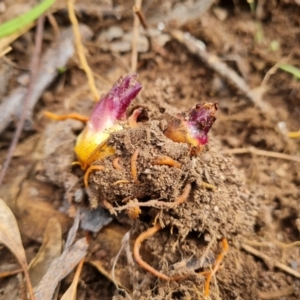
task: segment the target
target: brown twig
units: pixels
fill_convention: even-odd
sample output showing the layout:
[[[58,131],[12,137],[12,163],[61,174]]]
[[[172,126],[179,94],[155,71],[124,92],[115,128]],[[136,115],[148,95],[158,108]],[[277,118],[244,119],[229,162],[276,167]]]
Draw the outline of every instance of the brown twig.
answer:
[[[259,258],[260,258],[266,262],[271,261],[271,258],[267,255],[256,249],[246,244],[243,244],[241,247],[247,252]],[[300,279],[300,273],[287,266],[286,265],[275,260],[274,262],[274,266],[283,271],[299,279]]]
[[[250,153],[255,155],[264,156],[281,159],[293,161],[300,163],[300,157],[290,155],[282,153],[275,152],[257,149],[253,147],[249,147],[251,148],[242,148],[230,149],[221,151],[222,154],[241,154]]]
[[[14,136],[7,154],[6,160],[4,163],[0,173],[0,187],[2,183],[10,163],[16,147],[23,129],[25,123],[26,117],[26,113],[29,106],[31,96],[36,79],[42,46],[43,33],[44,25],[44,20],[45,18],[43,14],[38,20],[36,32],[35,37],[35,43],[31,65],[31,76],[29,86],[26,94],[23,99],[23,106],[22,113],[15,132]]]
[[[53,29],[54,34],[54,38],[55,42],[59,40],[60,35],[60,31],[59,26],[57,22],[55,17],[54,17],[52,13],[47,13],[47,18]]]
[[[0,278],[3,278],[11,276],[19,273],[23,271],[23,269],[19,269],[15,270],[3,272],[0,273]]]
[[[137,42],[139,35],[139,18],[136,14],[134,15],[133,32],[132,44],[131,63],[131,73],[135,73],[137,69],[137,60],[138,56],[137,47]],[[138,10],[140,9],[142,4],[142,0],[135,0],[135,6],[133,7],[133,11]]]

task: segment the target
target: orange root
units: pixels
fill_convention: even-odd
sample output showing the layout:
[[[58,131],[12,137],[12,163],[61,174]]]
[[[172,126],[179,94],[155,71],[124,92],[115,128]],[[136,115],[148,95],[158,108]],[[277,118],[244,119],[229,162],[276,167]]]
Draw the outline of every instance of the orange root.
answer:
[[[209,296],[210,292],[210,283],[212,278],[216,273],[220,267],[220,265],[228,251],[229,248],[228,243],[226,238],[223,238],[222,243],[222,247],[223,247],[222,251],[217,258],[212,270],[207,276],[205,283],[205,288],[204,297],[206,298]],[[205,273],[207,272],[203,272],[201,273]]]
[[[175,160],[174,161],[171,157],[167,156],[163,156],[156,158],[152,163],[152,164],[157,165],[167,165],[172,167],[179,168],[181,167],[181,164]]]
[[[187,183],[185,187],[184,188],[183,193],[179,196],[177,197],[175,201],[176,205],[179,205],[185,202],[188,198],[189,194],[191,190],[191,183]]]
[[[106,168],[103,166],[96,165],[92,165],[88,167],[84,176],[84,183],[85,187],[88,187],[88,181],[90,173],[95,170],[100,170],[102,171]]]
[[[83,122],[87,122],[89,118],[85,116],[75,113],[66,114],[62,115],[58,115],[54,113],[47,111],[45,111],[43,112],[44,116],[45,116],[51,119],[58,121],[60,121],[68,119],[73,119],[78,120]]]
[[[116,159],[115,157],[112,163],[113,167],[117,170],[122,170],[123,169],[121,165],[120,166],[119,161],[120,157],[116,157]]]
[[[190,275],[186,275],[170,277],[158,271],[152,267],[142,259],[142,258],[139,251],[141,246],[142,242],[151,237],[156,233],[162,229],[160,225],[156,223],[156,225],[141,233],[136,240],[134,244],[133,253],[133,255],[136,261],[140,266],[141,267],[155,276],[161,279],[169,281],[175,281],[186,278]]]
[[[113,185],[116,186],[114,185],[124,184],[128,184],[131,182],[125,179],[120,179],[122,180],[119,180],[113,183],[112,185]]]
[[[141,246],[142,242],[151,237],[156,233],[161,230],[161,226],[157,223],[156,225],[141,233],[136,240],[134,244],[133,253],[134,257],[136,261],[141,267],[155,276],[162,279],[166,280],[170,280],[170,277],[158,271],[152,267],[142,259],[142,258],[139,251]]]
[[[138,126],[137,119],[142,112],[143,110],[144,109],[140,107],[140,108],[135,109],[131,115],[130,115],[128,119],[128,123],[131,128],[134,128]]]
[[[137,158],[139,154],[139,149],[136,149],[133,154],[131,160],[131,172],[134,183],[138,184],[139,183],[137,173]]]

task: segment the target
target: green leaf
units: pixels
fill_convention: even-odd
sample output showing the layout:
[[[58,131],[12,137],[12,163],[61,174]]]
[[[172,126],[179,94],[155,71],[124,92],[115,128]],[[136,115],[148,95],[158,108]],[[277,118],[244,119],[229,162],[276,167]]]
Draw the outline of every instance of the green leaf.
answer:
[[[34,7],[29,11],[25,13],[20,16],[13,19],[1,25],[0,26],[0,38],[2,38],[10,35],[27,25],[29,24],[38,18],[48,9],[54,4],[56,0],[44,0],[39,4]]]
[[[298,79],[300,79],[300,69],[294,66],[287,64],[282,64],[278,67],[282,70],[286,72],[291,74]]]

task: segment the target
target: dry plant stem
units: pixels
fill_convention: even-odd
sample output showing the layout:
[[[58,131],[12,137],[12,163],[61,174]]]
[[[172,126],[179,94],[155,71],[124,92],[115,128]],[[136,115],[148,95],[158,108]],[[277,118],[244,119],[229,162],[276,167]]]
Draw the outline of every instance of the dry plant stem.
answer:
[[[115,157],[112,163],[113,167],[117,170],[121,170],[120,171],[123,169],[119,163],[120,157],[116,157],[116,159]]]
[[[260,251],[246,244],[243,244],[241,247],[247,252],[255,256],[260,258],[265,261],[270,261],[273,259],[268,256]],[[275,260],[274,262],[274,266],[283,271],[299,279],[300,279],[300,273],[285,265]]]
[[[92,171],[97,170],[101,171],[105,170],[105,167],[104,166],[92,165],[90,166],[89,166],[85,173],[84,178],[84,183],[85,187],[88,187],[88,182],[89,176]]]
[[[73,283],[75,280],[77,283],[80,277],[80,273],[81,275],[83,265],[85,260],[85,258],[82,258],[77,267],[73,280]]]
[[[0,273],[0,278],[3,278],[11,276],[19,273],[23,271],[23,269],[19,269],[15,270],[3,272]]]
[[[55,17],[51,13],[47,13],[47,18],[53,29],[54,35],[55,42],[56,40],[57,42],[60,36],[60,31],[59,26],[57,22]]]
[[[282,153],[272,152],[273,151],[260,150],[253,147],[249,147],[251,148],[240,148],[232,149],[221,151],[222,154],[241,154],[250,153],[256,155],[264,156],[281,159],[293,161],[300,163],[300,157],[290,155]]]
[[[78,21],[75,14],[74,5],[75,0],[67,0],[69,18],[72,24],[74,35],[75,41],[75,45],[80,63],[81,67],[84,71],[86,74],[88,81],[89,87],[91,91],[91,93],[95,101],[98,101],[100,97],[95,85],[93,74],[87,62],[86,58],[84,54],[84,49],[81,40],[81,35],[78,26]]]
[[[132,45],[131,64],[131,73],[135,73],[137,69],[137,60],[138,56],[137,47],[137,42],[139,34],[139,19],[137,15],[134,15],[133,32]],[[142,4],[142,0],[135,0],[135,5],[133,9],[134,10],[138,10],[140,9]]]
[[[167,156],[163,156],[159,157],[154,160],[153,160],[152,164],[155,165],[166,165],[177,168],[181,168],[181,164],[175,160],[174,161],[171,157]]]
[[[34,85],[35,84],[42,46],[43,33],[44,25],[44,14],[38,19],[35,40],[35,45],[34,50],[32,55],[31,72],[31,76],[29,86],[26,94],[23,100],[23,105],[22,114],[18,123],[14,136],[7,154],[6,160],[4,163],[0,173],[0,187],[2,183],[7,170],[12,158],[14,152],[22,131],[26,118],[26,112],[29,106],[29,104]],[[34,299],[32,288],[30,283],[28,283],[28,287],[30,286],[32,295]]]
[[[56,114],[48,111],[44,111],[43,113],[46,117],[57,121],[61,121],[69,119],[73,119],[78,120],[83,122],[87,122],[89,118],[80,114],[74,113],[67,114],[61,115]]]
[[[295,288],[292,286],[291,286],[278,290],[274,291],[270,291],[266,292],[260,291],[258,289],[258,298],[260,299],[267,300],[276,299],[280,299],[283,297],[289,296],[290,295],[294,292]]]
[[[6,48],[1,52],[0,53],[0,59],[3,55],[4,56],[12,50],[12,47],[9,46]]]
[[[210,283],[213,276],[215,275],[219,268],[221,263],[223,260],[228,251],[229,246],[228,245],[227,239],[224,238],[222,241],[222,247],[223,247],[222,251],[217,258],[212,270],[208,275],[205,282],[205,289],[204,296],[205,298],[209,296],[210,292]]]
[[[131,170],[132,176],[134,183],[138,184],[139,183],[137,173],[137,158],[139,154],[139,149],[136,149],[133,154],[131,160]]]

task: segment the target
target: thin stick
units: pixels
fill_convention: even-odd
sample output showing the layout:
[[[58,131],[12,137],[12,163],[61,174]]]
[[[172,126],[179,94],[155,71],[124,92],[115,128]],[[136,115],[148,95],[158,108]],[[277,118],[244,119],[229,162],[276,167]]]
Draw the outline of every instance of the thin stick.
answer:
[[[74,5],[75,0],[67,0],[69,18],[71,22],[74,34],[75,41],[75,45],[80,63],[81,67],[84,71],[86,74],[88,81],[89,87],[91,91],[91,93],[95,101],[98,101],[100,98],[99,94],[96,88],[94,79],[93,74],[87,62],[86,58],[84,54],[84,50],[83,46],[81,42],[81,36],[78,25],[78,21],[75,14]]]
[[[0,59],[3,55],[4,56],[12,50],[12,48],[13,47],[9,46],[8,47],[4,49],[4,50],[0,52]]]
[[[139,35],[139,26],[140,20],[139,22],[139,18],[135,13],[134,17],[133,30],[132,46],[131,63],[131,73],[135,73],[137,69],[137,60],[138,56],[137,47],[137,42]],[[142,0],[135,0],[135,6],[133,7],[133,11],[139,10],[140,9],[142,4]]]
[[[260,291],[258,289],[258,298],[266,300],[277,299],[278,299],[289,296],[290,295],[294,292],[295,289],[294,286],[289,286],[284,288],[283,288],[279,290],[274,291],[270,291],[266,292]]]
[[[240,154],[251,153],[255,155],[265,156],[275,158],[293,161],[298,162],[300,163],[300,157],[290,155],[282,153],[257,149],[253,147],[249,147],[251,148],[240,148],[225,150],[221,151],[222,154]]]
[[[0,274],[0,278],[3,278],[11,276],[19,273],[23,271],[23,269],[19,269],[15,270],[2,272]]]
[[[267,262],[267,261],[271,261],[271,258],[267,255],[256,249],[246,244],[243,244],[241,247],[247,252],[257,257],[258,257]],[[283,271],[299,279],[300,279],[300,273],[287,266],[282,263],[279,262],[276,260],[275,259],[274,266]]]
[[[54,17],[52,13],[47,13],[47,18],[53,29],[54,35],[55,42],[56,40],[57,42],[60,36],[60,30],[57,22],[55,17]]]
[[[45,17],[43,15],[38,19],[36,32],[35,37],[35,46],[33,52],[32,60],[31,65],[31,76],[29,86],[27,92],[24,97],[23,102],[23,106],[22,113],[15,132],[14,136],[7,154],[6,160],[4,163],[0,173],[0,187],[2,183],[10,163],[16,147],[23,129],[26,118],[26,113],[30,104],[30,100],[36,80],[42,45],[44,22]]]

